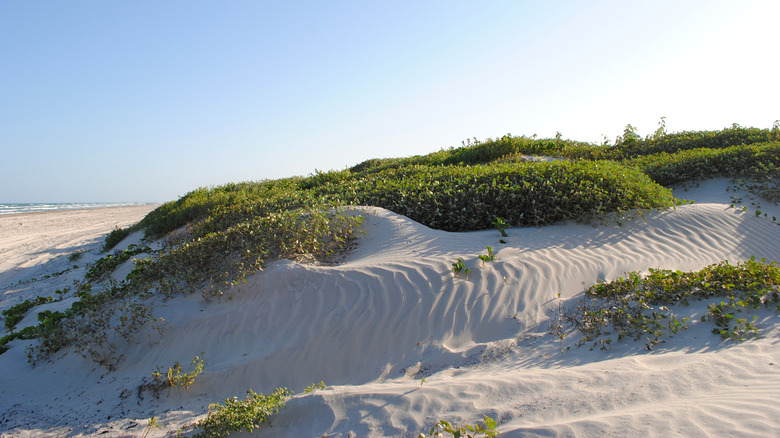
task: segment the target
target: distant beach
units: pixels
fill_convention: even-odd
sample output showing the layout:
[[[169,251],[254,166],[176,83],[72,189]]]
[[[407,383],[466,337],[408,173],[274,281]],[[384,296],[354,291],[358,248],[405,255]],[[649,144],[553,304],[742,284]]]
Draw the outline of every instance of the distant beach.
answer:
[[[46,268],[46,263],[64,254],[66,255],[78,250],[99,249],[105,235],[115,227],[123,228],[135,224],[159,204],[126,204],[118,207],[113,204],[45,204],[50,206],[79,205],[83,208],[74,207],[47,210],[41,209],[29,210],[25,213],[15,214],[6,213],[0,216],[0,288],[27,275],[38,275],[37,271]],[[24,204],[0,204],[2,206]],[[43,204],[25,204],[34,206]],[[31,270],[37,273],[31,274]]]
[[[103,208],[148,205],[152,203],[128,202],[115,202],[113,203],[0,203],[0,215],[7,214],[29,213],[33,212],[65,210]]]

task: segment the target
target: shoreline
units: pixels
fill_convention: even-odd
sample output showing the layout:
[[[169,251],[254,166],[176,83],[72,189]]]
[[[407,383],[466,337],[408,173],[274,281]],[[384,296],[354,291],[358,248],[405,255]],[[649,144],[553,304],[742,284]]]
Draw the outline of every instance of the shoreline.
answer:
[[[118,203],[106,203],[106,206],[97,205],[101,203],[93,203],[92,206],[75,207],[71,208],[61,208],[16,212],[6,213],[0,212],[0,219],[8,217],[29,215],[36,214],[61,213],[65,212],[92,211],[110,209],[118,209],[142,207],[154,206],[155,208],[161,205],[160,203],[140,203],[120,205],[115,205]],[[86,205],[91,203],[82,203]]]

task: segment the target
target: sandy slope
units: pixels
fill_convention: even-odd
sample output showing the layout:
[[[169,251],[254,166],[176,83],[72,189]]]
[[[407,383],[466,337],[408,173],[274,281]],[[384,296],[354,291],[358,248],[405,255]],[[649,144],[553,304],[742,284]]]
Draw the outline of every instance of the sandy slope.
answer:
[[[569,224],[510,230],[506,245],[498,243],[498,232],[447,233],[430,229],[384,209],[368,208],[359,245],[337,266],[310,266],[288,261],[274,262],[222,303],[204,303],[198,295],[155,303],[155,313],[171,324],[161,339],[153,330],[138,336],[140,344],[124,346],[121,369],[111,374],[70,352],[32,369],[25,363],[24,342],[16,341],[0,361],[0,431],[10,436],[103,434],[107,436],[140,435],[146,419],[156,414],[167,430],[174,430],[204,414],[209,403],[255,390],[267,393],[282,385],[299,392],[308,384],[324,380],[328,389],[295,398],[259,432],[264,436],[415,436],[440,419],[473,423],[486,414],[498,420],[502,436],[704,436],[721,435],[764,436],[780,434],[780,372],[780,333],[775,315],[759,313],[763,338],[740,344],[724,343],[700,322],[648,353],[641,342],[618,345],[608,352],[576,348],[562,355],[547,328],[547,320],[558,308],[557,294],[570,303],[590,284],[649,268],[697,269],[725,259],[735,262],[754,256],[780,261],[780,227],[769,220],[728,207],[724,181],[715,180],[677,195],[704,201],[617,224]],[[190,391],[173,390],[158,399],[137,396],[137,385],[157,367],[187,362],[204,352],[207,367]],[[472,272],[454,279],[450,265],[460,256]],[[482,267],[477,257],[489,244],[499,259]],[[702,314],[705,303],[683,310]],[[780,217],[780,208],[762,210]],[[46,290],[45,281],[33,287]]]

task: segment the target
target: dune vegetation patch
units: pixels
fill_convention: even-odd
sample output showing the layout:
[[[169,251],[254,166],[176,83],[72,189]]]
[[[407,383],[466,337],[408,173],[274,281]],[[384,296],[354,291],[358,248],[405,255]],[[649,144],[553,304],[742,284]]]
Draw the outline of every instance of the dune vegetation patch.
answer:
[[[502,218],[515,226],[536,226],[550,224],[559,221],[628,210],[671,207],[675,205],[675,199],[669,190],[655,183],[639,171],[610,161],[584,162],[559,162],[486,164],[478,166],[426,166],[418,165],[368,174],[343,180],[336,184],[328,183],[315,189],[318,194],[343,204],[379,206],[406,216],[429,227],[450,231],[467,231],[493,228],[495,219]]]
[[[707,307],[707,314],[701,317],[702,322],[711,321],[715,326],[711,331],[723,339],[742,340],[760,336],[758,329],[754,324],[756,316],[748,317],[751,310],[765,309],[780,313],[780,264],[752,258],[744,263],[731,264],[727,261],[712,265],[698,271],[688,272],[650,269],[650,274],[644,277],[635,271],[614,281],[596,284],[590,287],[571,313],[565,314],[561,310],[557,319],[550,327],[553,334],[563,339],[565,333],[563,322],[567,323],[583,336],[576,345],[590,345],[590,348],[610,349],[612,345],[625,339],[642,340],[648,350],[680,330],[688,328],[691,321],[682,310],[674,311],[671,306],[687,306],[694,301],[717,299]]]

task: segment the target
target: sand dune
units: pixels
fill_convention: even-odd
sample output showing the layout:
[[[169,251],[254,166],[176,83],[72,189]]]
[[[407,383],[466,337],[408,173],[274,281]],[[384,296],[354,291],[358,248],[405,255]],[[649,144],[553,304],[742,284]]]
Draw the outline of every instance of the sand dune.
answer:
[[[204,415],[209,403],[245,394],[247,389],[268,393],[282,385],[298,392],[310,383],[324,381],[329,388],[292,399],[258,434],[264,436],[415,436],[440,419],[472,423],[487,415],[498,420],[502,436],[767,436],[780,434],[780,410],[775,402],[780,396],[780,335],[775,314],[758,312],[762,338],[742,343],[723,342],[695,317],[691,327],[648,353],[642,343],[626,342],[607,352],[574,348],[561,356],[557,341],[547,333],[548,319],[558,310],[558,293],[569,304],[590,284],[650,268],[693,270],[727,259],[735,263],[753,257],[780,261],[780,226],[749,212],[729,208],[721,179],[677,195],[705,201],[616,223],[568,223],[539,228],[512,228],[502,245],[497,230],[453,234],[435,230],[383,209],[367,207],[359,245],[334,266],[312,266],[289,261],[275,261],[220,303],[204,303],[198,294],[155,303],[154,312],[170,324],[162,339],[153,330],[138,335],[139,344],[123,346],[124,362],[112,374],[70,352],[30,369],[24,358],[24,340],[0,357],[0,431],[9,436],[104,434],[108,436],[140,435],[146,419],[156,415],[169,432]],[[203,352],[207,367],[190,391],[172,390],[159,399],[137,397],[137,385],[157,367],[188,361]],[[42,282],[25,290],[4,287],[0,308],[8,308],[22,294],[42,293],[52,286]],[[461,257],[471,272],[454,278],[450,265]],[[482,267],[478,257],[490,244],[498,258]],[[685,310],[696,314],[707,311],[702,303]],[[17,255],[20,246],[0,249]],[[95,239],[110,229],[90,231]]]

